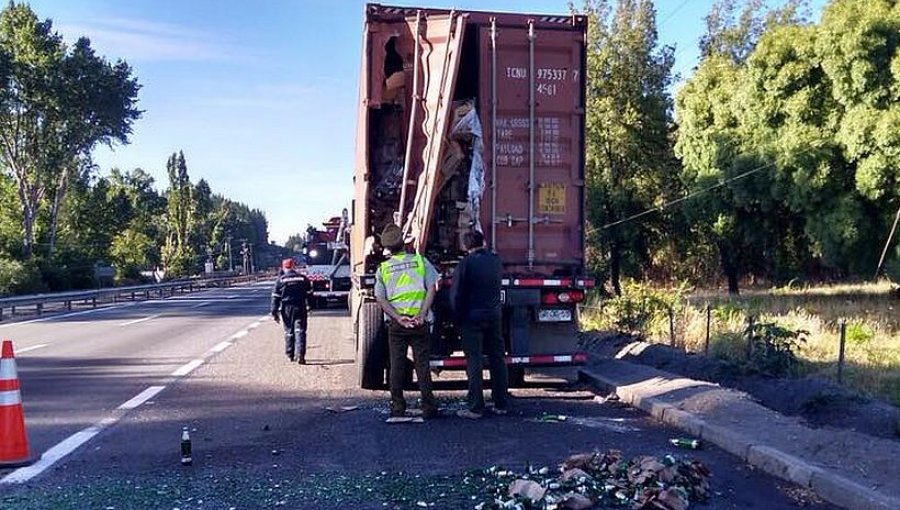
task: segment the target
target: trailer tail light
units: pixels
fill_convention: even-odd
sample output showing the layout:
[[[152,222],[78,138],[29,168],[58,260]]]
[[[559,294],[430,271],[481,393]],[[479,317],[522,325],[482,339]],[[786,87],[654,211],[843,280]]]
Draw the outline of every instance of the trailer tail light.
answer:
[[[571,303],[579,303],[584,301],[585,295],[584,291],[576,290],[571,290],[560,293],[559,298],[560,302]],[[565,301],[563,297],[563,296],[565,296]]]
[[[568,291],[562,291],[558,292],[554,291],[550,292],[545,292],[542,296],[542,304],[546,305],[567,304],[573,304],[582,302],[585,296],[584,292],[579,290],[570,290]]]

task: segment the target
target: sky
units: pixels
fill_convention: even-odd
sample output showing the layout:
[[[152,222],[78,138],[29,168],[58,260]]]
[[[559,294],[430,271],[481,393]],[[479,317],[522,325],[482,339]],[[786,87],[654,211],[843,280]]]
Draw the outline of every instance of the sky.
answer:
[[[357,0],[70,0],[30,0],[30,4],[40,18],[49,18],[68,42],[87,35],[96,51],[110,60],[124,59],[132,66],[140,84],[139,106],[144,116],[136,122],[129,144],[97,149],[93,157],[104,175],[113,166],[125,170],[141,167],[154,176],[160,192],[167,186],[165,164],[170,153],[183,150],[193,183],[204,177],[215,192],[266,212],[271,239],[282,245],[289,236],[339,213],[351,201],[358,76],[362,35],[363,1]],[[697,42],[705,28],[704,18],[714,0],[656,0],[660,44],[675,46],[675,73],[688,77],[698,60]],[[569,0],[426,0],[426,6],[539,13],[567,13]],[[422,2],[398,0],[384,4],[422,6]],[[825,0],[813,0],[816,14]]]

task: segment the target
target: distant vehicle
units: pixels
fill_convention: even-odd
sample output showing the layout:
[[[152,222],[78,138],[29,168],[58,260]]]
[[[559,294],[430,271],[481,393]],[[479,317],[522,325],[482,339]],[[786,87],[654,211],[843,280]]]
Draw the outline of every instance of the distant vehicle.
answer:
[[[370,5],[366,6],[358,108],[356,161],[351,222],[352,312],[356,333],[359,383],[365,389],[383,388],[386,382],[387,352],[383,315],[373,297],[376,267],[385,257],[377,236],[390,221],[402,226],[407,241],[449,277],[464,253],[461,237],[470,230],[481,230],[504,262],[503,325],[512,385],[522,385],[527,369],[579,365],[587,358],[577,347],[576,306],[595,283],[584,274],[584,142],[586,17],[578,15],[533,15]],[[432,335],[433,369],[464,369],[459,334],[451,319],[445,279],[434,306],[436,319]]]
[[[344,209],[341,216],[333,217],[323,223],[324,230],[311,229],[307,231],[306,243],[304,258],[307,265],[307,273],[313,286],[314,296],[311,305],[318,308],[323,308],[335,302],[346,306],[351,287],[349,251],[348,211]]]

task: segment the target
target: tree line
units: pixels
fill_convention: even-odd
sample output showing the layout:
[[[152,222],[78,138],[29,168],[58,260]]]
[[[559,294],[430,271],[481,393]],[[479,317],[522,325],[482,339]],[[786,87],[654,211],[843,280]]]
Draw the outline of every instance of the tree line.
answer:
[[[99,268],[112,267],[119,282],[139,282],[142,271],[159,269],[167,278],[189,276],[202,272],[206,262],[211,261],[218,270],[244,267],[244,253],[254,256],[253,263],[263,267],[271,264],[265,213],[215,193],[203,178],[192,184],[183,152],[174,153],[167,161],[168,187],[160,194],[151,175],[139,167],[127,172],[112,168],[108,175],[101,175],[90,155],[98,145],[124,144],[129,142],[133,124],[143,113],[136,107],[140,86],[130,66],[123,60],[112,63],[96,54],[87,38],[81,38],[70,46],[54,31],[51,20],[42,21],[26,4],[10,3],[0,13],[0,220],[0,294],[88,288],[98,285]]]
[[[725,280],[731,292],[738,292],[741,281],[785,282],[795,279],[873,278],[900,208],[900,26],[900,4],[889,0],[830,0],[818,22],[812,22],[806,1],[789,0],[773,10],[759,0],[719,0],[706,17],[706,31],[699,43],[701,60],[680,85],[674,65],[675,48],[658,43],[656,13],[652,0],[590,0],[582,8],[589,15],[586,147],[587,245],[591,269],[606,276],[611,291],[619,293],[621,277],[703,283]],[[884,256],[883,275],[900,279],[900,248],[895,237]]]

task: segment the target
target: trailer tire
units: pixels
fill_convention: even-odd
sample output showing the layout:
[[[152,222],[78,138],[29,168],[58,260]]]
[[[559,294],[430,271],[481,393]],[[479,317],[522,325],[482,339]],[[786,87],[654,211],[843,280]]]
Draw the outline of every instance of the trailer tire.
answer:
[[[525,371],[524,367],[518,366],[508,366],[508,388],[521,388],[525,386]]]
[[[387,348],[387,337],[382,318],[382,312],[378,304],[374,302],[363,302],[360,306],[357,318],[357,366],[359,386],[364,389],[377,390],[386,388]]]

